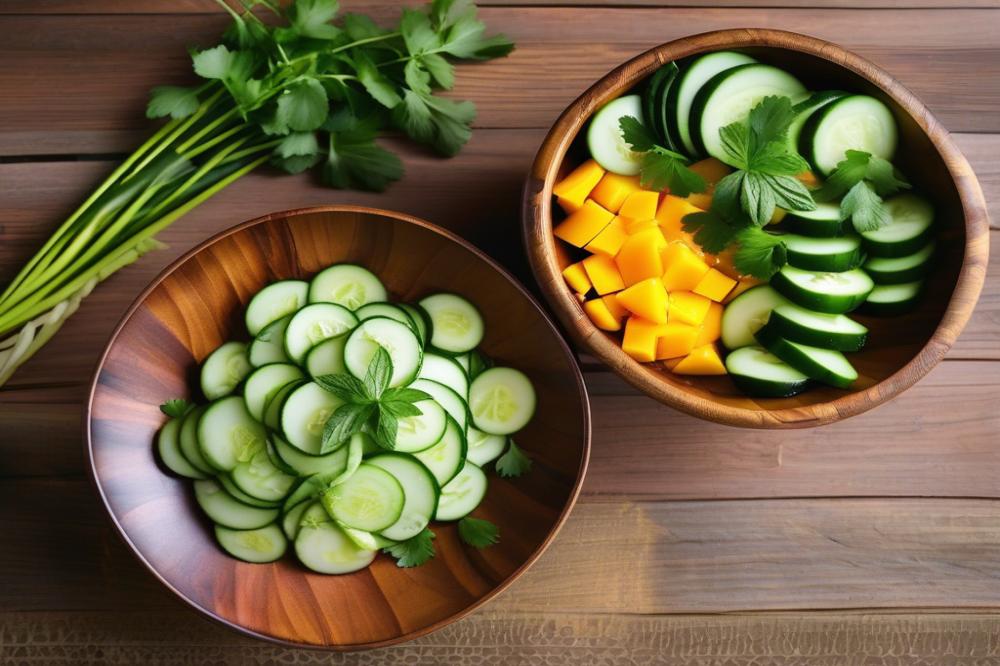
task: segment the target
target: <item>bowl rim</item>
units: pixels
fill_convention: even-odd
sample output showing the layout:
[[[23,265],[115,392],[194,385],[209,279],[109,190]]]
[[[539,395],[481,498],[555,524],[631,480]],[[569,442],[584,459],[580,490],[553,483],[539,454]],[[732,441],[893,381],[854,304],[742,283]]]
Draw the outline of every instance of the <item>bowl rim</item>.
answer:
[[[522,238],[531,268],[544,296],[569,334],[632,386],[663,403],[694,416],[732,426],[759,428],[801,428],[822,425],[860,414],[895,397],[922,378],[941,361],[970,318],[984,284],[989,250],[989,219],[985,200],[976,176],[945,128],[908,89],[877,65],[834,43],[794,32],[760,28],[737,28],[700,33],[664,43],[633,57],[601,77],[562,112],[542,141],[524,185],[522,204]],[[959,196],[965,225],[965,241],[961,269],[941,320],[921,350],[897,371],[866,389],[853,391],[830,401],[790,408],[757,410],[728,405],[696,395],[655,378],[657,371],[628,357],[613,341],[592,323],[566,288],[553,252],[556,243],[552,234],[552,188],[558,170],[573,140],[598,106],[643,79],[664,63],[695,54],[728,48],[772,48],[812,55],[849,71],[879,88],[918,124],[940,156]]]
[[[116,325],[97,361],[87,394],[83,416],[84,444],[89,477],[116,532],[143,567],[178,598],[203,616],[247,636],[287,647],[337,652],[350,652],[392,646],[427,635],[469,615],[504,591],[530,568],[549,547],[567,520],[579,497],[589,464],[592,434],[592,421],[589,397],[577,357],[545,310],[530,292],[511,274],[496,261],[473,244],[449,230],[409,214],[361,205],[335,204],[298,208],[266,214],[227,228],[198,243],[164,268],[135,298]],[[208,247],[229,236],[274,220],[318,213],[361,213],[381,216],[421,227],[458,244],[494,269],[524,297],[546,324],[569,360],[582,410],[583,439],[580,464],[567,500],[548,535],[521,565],[489,592],[461,610],[431,624],[392,638],[360,643],[325,645],[298,642],[264,634],[241,625],[197,603],[171,584],[146,558],[129,536],[113,510],[103,488],[95,462],[91,427],[93,406],[101,374],[108,356],[123,329],[152,292],[171,274],[190,259]]]

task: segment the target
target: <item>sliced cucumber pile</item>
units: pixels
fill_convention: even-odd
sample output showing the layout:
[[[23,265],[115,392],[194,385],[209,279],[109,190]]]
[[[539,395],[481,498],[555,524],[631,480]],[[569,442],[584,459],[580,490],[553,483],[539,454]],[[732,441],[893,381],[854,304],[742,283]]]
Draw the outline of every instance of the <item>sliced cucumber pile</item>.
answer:
[[[284,280],[268,285],[250,300],[244,318],[251,342],[227,341],[207,356],[198,380],[207,405],[163,405],[170,418],[159,432],[154,446],[166,470],[194,481],[195,501],[214,524],[215,539],[225,552],[248,563],[274,562],[291,549],[306,567],[320,573],[347,574],[370,565],[380,548],[390,548],[402,566],[410,566],[396,550],[412,539],[430,540],[425,532],[432,521],[459,521],[476,509],[485,497],[489,481],[485,467],[507,453],[521,461],[495,463],[509,477],[513,468],[529,469],[528,461],[508,437],[526,426],[536,410],[536,395],[530,380],[517,369],[498,367],[478,349],[487,331],[480,310],[458,294],[430,294],[417,304],[389,303],[387,291],[375,274],[356,264],[338,264],[319,272],[312,281]],[[409,391],[408,409],[398,412],[392,451],[382,447],[382,424],[371,420],[332,449],[324,446],[324,434],[338,410],[352,400],[363,407],[377,391],[358,398],[328,390],[343,385],[369,387],[376,354],[392,363],[384,372],[386,391]]]

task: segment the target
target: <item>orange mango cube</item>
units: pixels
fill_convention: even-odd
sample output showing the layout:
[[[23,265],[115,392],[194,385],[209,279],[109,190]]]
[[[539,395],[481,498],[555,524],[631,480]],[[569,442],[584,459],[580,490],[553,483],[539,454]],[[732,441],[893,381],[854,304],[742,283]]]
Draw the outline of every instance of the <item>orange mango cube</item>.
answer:
[[[665,325],[662,330],[661,335],[657,340],[656,359],[660,360],[686,356],[694,347],[699,334],[699,328],[688,324],[673,322]]]
[[[642,230],[629,236],[623,244],[615,260],[626,287],[630,286],[648,278],[661,277],[663,273],[663,268],[660,254],[665,244],[662,234],[658,228],[651,228]]]
[[[631,235],[647,229],[655,229],[659,230],[658,222],[654,219],[640,220],[628,220],[625,218],[620,218],[626,220],[625,227],[627,233]]]
[[[580,165],[553,187],[553,195],[572,206],[581,207],[584,201],[605,174],[605,170],[592,159]]]
[[[600,233],[614,219],[614,214],[608,211],[588,198],[579,209],[571,214],[553,230],[554,235],[572,245],[582,248]]]
[[[638,362],[651,362],[655,360],[657,339],[660,335],[663,325],[647,321],[639,317],[633,316],[626,321],[622,345],[622,350]]]
[[[621,305],[618,301],[615,294],[609,294],[601,297],[601,298],[605,303],[610,313],[620,322],[626,318],[629,314],[628,310]]]
[[[705,297],[688,291],[673,291],[669,295],[668,321],[689,324],[693,326],[700,326],[706,317],[712,301]]]
[[[620,216],[633,220],[649,220],[655,218],[657,210],[657,205],[659,201],[659,193],[654,191],[642,190],[637,190],[630,194],[621,206],[618,212]]]
[[[723,303],[729,303],[738,296],[748,290],[764,282],[751,276],[740,277],[735,286],[724,300]]]
[[[686,375],[723,375],[727,373],[721,358],[714,344],[707,344],[695,348],[672,369],[674,373]]]
[[[604,255],[595,254],[588,257],[581,262],[593,287],[598,294],[602,295],[621,290],[626,286],[614,260]]]
[[[582,206],[582,201],[579,204],[574,201],[562,198],[557,198],[557,203],[567,215],[571,214],[575,212]]]
[[[713,302],[710,305],[707,313],[698,331],[697,336],[694,341],[693,347],[699,347],[715,341],[719,339],[721,335],[721,322],[724,309],[720,303]]]
[[[617,213],[629,196],[640,189],[639,176],[627,176],[606,172],[590,193],[590,198],[608,210]]]
[[[701,279],[692,291],[697,294],[704,296],[716,302],[721,302],[736,285],[736,281],[718,270],[714,268],[710,268]]]
[[[585,249],[593,253],[602,254],[613,257],[617,254],[628,236],[624,219],[620,217],[615,217],[598,235],[585,246]]]
[[[667,320],[668,296],[659,277],[653,277],[640,281],[616,294],[616,298],[619,304],[635,315],[652,322],[660,324],[666,324]]]
[[[583,309],[597,328],[607,331],[617,331],[621,329],[621,322],[609,309],[606,302],[603,298],[598,298],[587,301],[583,303]]]
[[[664,271],[662,277],[665,288],[669,291],[691,291],[699,284],[710,269],[701,258],[687,244],[675,241],[668,244],[661,254]]]
[[[566,267],[562,272],[564,278],[571,289],[580,294],[586,293],[591,287],[591,283],[581,262],[577,262]]]
[[[710,187],[715,184],[732,171],[730,167],[716,158],[707,158],[691,164],[687,167],[701,176]]]
[[[683,218],[687,215],[692,213],[703,212],[703,210],[693,205],[686,199],[666,194],[657,211],[656,217],[667,241],[679,240],[684,242],[694,249],[699,247],[694,240],[693,235],[683,230]]]

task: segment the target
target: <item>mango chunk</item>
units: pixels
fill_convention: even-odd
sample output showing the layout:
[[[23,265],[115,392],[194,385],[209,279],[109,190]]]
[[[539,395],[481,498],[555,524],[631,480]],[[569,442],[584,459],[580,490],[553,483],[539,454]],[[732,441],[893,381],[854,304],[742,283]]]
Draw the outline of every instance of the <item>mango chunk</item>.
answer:
[[[672,369],[674,373],[686,375],[723,375],[727,373],[721,358],[714,344],[707,344],[695,348]]]
[[[668,321],[689,324],[693,326],[700,326],[706,317],[712,301],[705,297],[688,291],[673,291],[669,295]]]
[[[608,211],[592,200],[587,199],[579,209],[571,214],[553,230],[554,235],[572,245],[582,248],[601,232],[614,219],[614,214]]]
[[[624,219],[620,217],[615,217],[598,235],[585,246],[585,249],[593,253],[602,254],[613,257],[618,253],[628,236]]]
[[[659,277],[652,277],[638,282],[615,295],[618,303],[635,315],[652,322],[664,325],[667,321],[668,296]]]
[[[699,248],[692,235],[683,229],[683,218],[687,215],[692,213],[703,212],[703,210],[693,205],[686,199],[670,195],[666,195],[657,210],[656,217],[667,241],[683,241],[693,249]]]
[[[650,362],[655,360],[657,340],[664,325],[647,321],[639,317],[633,316],[626,321],[622,345],[622,349],[634,359],[640,362]]]
[[[730,167],[716,158],[707,158],[691,164],[687,167],[701,176],[710,187],[715,184],[732,171]]]
[[[605,303],[610,313],[620,322],[624,320],[629,314],[628,310],[621,305],[618,301],[615,294],[609,294],[601,297],[601,298]]]
[[[629,196],[640,189],[639,176],[627,176],[606,172],[590,193],[591,198],[607,210],[617,213]]]
[[[763,283],[763,281],[750,276],[740,277],[735,286],[724,300],[723,303],[728,303],[744,292],[758,285]]]
[[[621,321],[609,309],[603,297],[587,301],[583,303],[583,309],[597,328],[607,331],[617,331],[621,329]]]
[[[721,302],[728,294],[736,284],[736,281],[718,270],[714,268],[710,268],[705,274],[692,291],[697,294],[704,296],[716,302]]]
[[[641,220],[629,220],[625,218],[621,218],[627,221],[625,227],[627,234],[631,235],[647,229],[655,229],[659,230],[659,226],[657,220],[653,219]]]
[[[699,328],[688,324],[674,322],[666,324],[663,328],[661,335],[657,340],[656,359],[661,360],[685,356],[695,347],[695,343],[699,333]]]
[[[578,208],[582,206],[584,201],[605,174],[605,170],[592,159],[585,162],[575,169],[562,180],[553,187],[553,195]]]
[[[690,291],[694,289],[711,269],[705,263],[688,245],[682,242],[675,241],[668,244],[661,254],[664,271],[662,278],[666,291]]]
[[[600,295],[622,290],[625,286],[618,268],[614,260],[604,255],[595,254],[583,260],[582,263],[594,289]]]
[[[660,254],[665,244],[662,234],[658,228],[651,228],[642,230],[629,236],[623,244],[615,260],[626,287],[630,286],[648,278],[661,277],[663,273],[663,268]]]
[[[724,309],[720,303],[712,302],[704,319],[698,331],[698,334],[692,346],[699,347],[715,341],[719,339],[721,335],[721,322]]]
[[[659,199],[659,193],[654,191],[644,190],[637,190],[628,195],[618,212],[623,217],[633,220],[647,220],[655,218]]]
[[[566,267],[562,272],[562,274],[567,283],[574,292],[581,294],[586,293],[591,287],[591,282],[587,275],[582,262],[577,262]]]
[[[574,201],[572,201],[562,198],[557,198],[557,203],[567,215],[571,214],[575,212],[582,206],[582,202],[578,204]]]
[[[814,189],[820,187],[821,182],[814,172],[810,171],[806,171],[797,175],[796,178],[801,182],[809,189]]]

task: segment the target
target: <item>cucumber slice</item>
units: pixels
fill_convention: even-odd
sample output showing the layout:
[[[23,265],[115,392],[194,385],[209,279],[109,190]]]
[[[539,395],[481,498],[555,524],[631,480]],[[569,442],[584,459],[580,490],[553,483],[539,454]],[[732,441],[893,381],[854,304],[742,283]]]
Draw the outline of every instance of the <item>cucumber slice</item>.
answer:
[[[291,314],[268,325],[258,333],[248,348],[248,356],[250,364],[255,367],[260,367],[264,365],[275,363],[286,363],[290,360],[284,350],[284,336],[288,323],[291,319]]]
[[[300,475],[321,475],[329,477],[328,481],[341,473],[347,468],[348,454],[348,448],[343,446],[333,452],[322,455],[311,455],[302,452],[277,436],[272,436],[272,441],[277,454],[285,464],[296,471]]]
[[[807,388],[809,381],[808,377],[761,347],[755,346],[748,346],[735,350],[726,357],[726,368],[735,385],[750,396],[775,398],[795,396]]]
[[[309,500],[305,500],[300,502],[283,514],[282,521],[282,531],[289,540],[294,540],[297,536],[302,518],[305,512],[314,502]]]
[[[872,257],[866,261],[863,267],[877,285],[899,284],[917,281],[925,276],[930,271],[936,246],[936,242],[932,241],[913,254],[907,256],[895,258]]]
[[[644,123],[640,95],[627,95],[610,101],[595,113],[590,122],[587,134],[587,145],[592,158],[602,167],[610,172],[623,175],[635,175],[640,172],[641,155],[632,151],[631,147],[625,142],[619,122],[622,117],[630,116]]]
[[[672,61],[661,66],[651,77],[643,95],[643,115],[646,122],[654,131],[662,145],[671,150],[678,151],[683,150],[670,134],[667,122],[667,98],[679,72],[677,64]]]
[[[467,377],[470,370],[470,353],[466,353],[458,356],[453,357],[454,361],[459,365]]]
[[[221,485],[212,479],[196,480],[194,486],[196,501],[203,511],[213,522],[228,528],[242,530],[260,528],[272,523],[277,519],[279,512],[278,508],[260,508],[241,503],[226,492]]]
[[[366,568],[375,558],[377,551],[361,549],[339,528],[319,503],[315,503],[304,512],[299,530],[294,542],[294,548],[297,556],[304,566],[316,572],[326,574],[346,574]]]
[[[285,535],[277,525],[272,524],[260,528],[248,530],[235,530],[217,524],[214,529],[216,539],[225,552],[243,561],[253,563],[264,563],[276,561],[283,556],[287,548],[287,541]]]
[[[668,92],[666,103],[667,110],[668,132],[675,138],[680,140],[680,145],[687,154],[692,157],[698,154],[692,135],[690,118],[692,105],[699,90],[712,78],[721,72],[739,66],[758,62],[753,57],[730,51],[719,51],[699,56],[682,68],[675,82]]]
[[[485,496],[488,485],[487,477],[479,467],[467,460],[460,472],[442,488],[439,502],[435,516],[435,520],[446,521],[459,520],[473,511],[482,501]]]
[[[402,487],[405,498],[404,504],[400,517],[395,523],[381,531],[381,536],[397,541],[403,541],[420,533],[434,517],[437,510],[440,490],[434,476],[422,463],[410,456],[394,453],[382,453],[369,458],[366,463],[381,468],[395,477]]]
[[[285,402],[292,391],[305,384],[307,380],[303,379],[291,382],[283,387],[271,398],[265,403],[263,421],[266,426],[274,431],[280,429],[280,421],[281,411]]]
[[[180,476],[193,479],[205,479],[206,475],[187,460],[181,451],[179,439],[182,422],[182,418],[171,418],[161,428],[157,437],[157,449],[161,462],[171,471]]]
[[[471,384],[469,394],[469,406],[475,426],[484,432],[496,435],[510,435],[520,430],[529,422],[535,411],[537,400],[534,388],[525,374],[512,368],[495,367],[482,373]]]
[[[421,299],[420,305],[431,319],[431,333],[430,344],[435,348],[449,355],[461,354],[472,350],[480,344],[485,332],[484,322],[477,308],[464,298],[453,294],[441,293]]]
[[[468,446],[467,459],[474,464],[481,467],[499,457],[503,452],[507,442],[506,436],[488,434],[470,426],[467,430],[467,438]]]
[[[818,238],[789,234],[781,235],[787,251],[787,260],[790,265],[807,270],[832,272],[849,270],[857,267],[862,262],[861,239],[855,235],[850,235],[826,238]]]
[[[208,405],[198,422],[197,435],[199,446],[205,460],[213,467],[221,471],[230,471],[242,462],[249,462],[259,452],[264,451],[267,433],[263,425],[251,416],[241,396],[228,396]]]
[[[794,109],[796,116],[790,124],[787,133],[787,143],[790,150],[798,153],[798,142],[803,127],[808,119],[819,109],[848,94],[842,91],[832,90],[812,93],[809,97],[795,105]]]
[[[897,145],[897,128],[892,113],[886,105],[877,99],[864,95],[846,95],[824,106],[809,118],[802,129],[799,139],[799,151],[814,167],[821,176],[827,176],[835,170],[838,163],[844,159],[847,150],[864,151],[891,161]]]
[[[721,339],[726,348],[732,350],[756,344],[754,335],[767,321],[773,309],[791,302],[768,285],[761,285],[752,288],[736,297],[725,307],[721,322]]]
[[[841,351],[860,351],[867,341],[868,331],[866,327],[842,314],[827,314],[814,312],[792,304],[779,306],[772,311],[768,322],[780,336],[794,342]]]
[[[814,380],[839,388],[849,388],[858,376],[855,369],[841,352],[792,342],[782,337],[770,325],[766,325],[755,334],[758,340],[767,350],[792,367]]]
[[[699,154],[706,154],[727,163],[733,160],[723,148],[723,143],[720,133],[721,128],[735,122],[746,122],[750,111],[764,98],[770,96],[786,96],[795,100],[805,95],[807,90],[794,76],[776,67],[762,64],[744,64],[721,72],[712,77],[697,93],[691,107],[690,126],[692,139]]]
[[[379,279],[369,270],[357,265],[344,263],[331,266],[317,274],[310,283],[308,298],[311,303],[322,302],[338,304],[353,311],[368,303],[387,301],[387,291]]]
[[[307,303],[308,290],[309,286],[305,281],[297,280],[284,280],[268,285],[255,294],[248,304],[245,314],[246,327],[251,336],[256,336],[268,325],[295,312]]]
[[[791,231],[802,236],[817,237],[833,237],[841,235],[844,231],[846,225],[841,218],[840,203],[818,202],[814,211],[788,211],[781,223]]]
[[[352,528],[372,532],[379,532],[392,526],[401,516],[405,500],[403,488],[397,479],[383,468],[365,463],[345,481],[329,489],[322,495],[321,500],[328,514],[340,523]]]
[[[431,448],[412,455],[428,468],[441,487],[448,483],[461,469],[465,461],[467,453],[467,443],[464,433],[453,419],[449,418],[447,427],[444,435],[438,443]]]
[[[883,203],[891,222],[876,230],[861,233],[865,247],[871,255],[890,258],[909,256],[924,247],[933,234],[934,210],[928,201],[916,195],[907,193],[888,199]]]
[[[293,508],[301,503],[309,504],[313,500],[318,500],[319,497],[329,486],[330,481],[335,474],[327,474],[319,473],[301,477],[284,501],[282,505],[282,510],[283,514],[289,513]]]
[[[874,285],[870,277],[859,268],[843,272],[818,272],[802,270],[787,264],[772,278],[771,284],[774,288],[793,302],[808,309],[831,314],[843,314],[853,310],[863,303]]]
[[[301,370],[294,365],[283,363],[276,363],[259,367],[248,376],[243,392],[248,412],[258,421],[263,421],[265,405],[276,395],[281,388],[291,382],[303,377]]]
[[[284,342],[285,352],[292,361],[300,365],[304,362],[307,352],[313,347],[323,341],[346,333],[358,326],[358,320],[352,312],[343,306],[331,303],[313,303],[303,308],[293,315],[286,328]]]
[[[230,394],[241,381],[249,374],[252,369],[247,356],[247,345],[240,342],[227,342],[216,349],[207,357],[202,366],[200,374],[200,383],[203,394],[210,400],[214,400]]]
[[[426,312],[418,306],[412,304],[402,303],[398,306],[406,311],[411,318],[414,325],[414,329],[421,343],[421,347],[426,347],[429,341],[430,333],[430,319]]]
[[[463,432],[466,430],[469,418],[466,400],[450,387],[429,379],[419,379],[412,383],[411,387],[428,393],[458,425]]]
[[[375,317],[386,317],[404,323],[416,332],[416,326],[410,314],[400,306],[389,302],[376,302],[367,304],[357,309],[355,313],[359,321],[363,321]]]
[[[360,379],[365,377],[370,363],[378,348],[383,347],[391,358],[393,372],[389,382],[390,387],[405,386],[415,379],[422,363],[423,350],[415,333],[410,327],[395,320],[384,317],[373,317],[362,322],[351,332],[345,344],[344,353],[345,364],[349,373]]]
[[[327,421],[337,408],[344,404],[341,399],[314,382],[309,382],[298,387],[287,396],[281,409],[280,426],[285,441],[304,453],[311,455],[320,455],[323,431]]]
[[[205,459],[201,452],[197,435],[198,422],[205,409],[203,405],[190,410],[184,417],[179,432],[179,450],[187,462],[204,475],[213,475],[216,471]]]
[[[240,489],[232,479],[230,474],[220,474],[215,478],[228,494],[241,503],[260,508],[276,508],[280,506],[279,502],[268,501],[259,499],[247,494]]]
[[[417,452],[429,448],[438,442],[444,434],[447,423],[447,413],[437,402],[432,399],[417,402],[413,405],[422,411],[421,415],[399,418],[394,450],[402,452]]]
[[[881,316],[894,316],[906,313],[914,309],[920,298],[924,283],[923,279],[909,283],[876,286],[869,295],[863,307],[865,313]]]
[[[274,466],[283,472],[298,478],[299,472],[286,463],[277,452],[271,437],[270,436],[265,446],[265,451],[269,459]]]
[[[287,496],[296,480],[297,476],[286,473],[272,463],[265,449],[254,456],[250,462],[238,464],[229,475],[233,482],[243,493],[260,500],[278,503]]]
[[[424,356],[418,379],[428,379],[444,385],[452,389],[461,396],[468,396],[469,379],[459,362],[455,359],[428,352]]]
[[[325,340],[319,343],[307,352],[305,359],[305,367],[310,376],[314,378],[329,374],[345,374],[347,370],[344,360],[344,348],[349,334],[343,334],[336,337]]]

